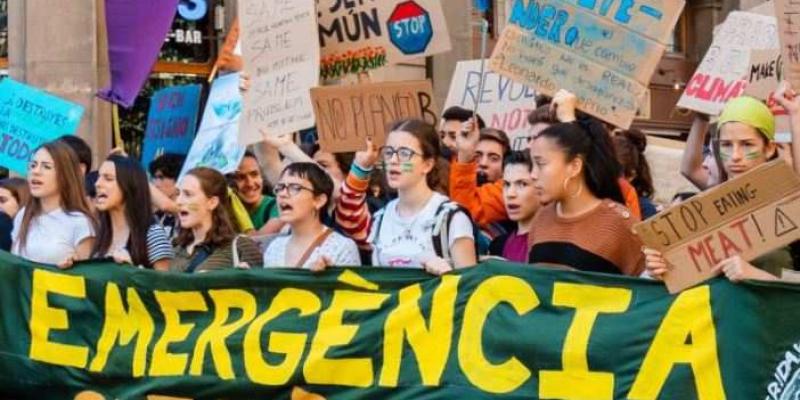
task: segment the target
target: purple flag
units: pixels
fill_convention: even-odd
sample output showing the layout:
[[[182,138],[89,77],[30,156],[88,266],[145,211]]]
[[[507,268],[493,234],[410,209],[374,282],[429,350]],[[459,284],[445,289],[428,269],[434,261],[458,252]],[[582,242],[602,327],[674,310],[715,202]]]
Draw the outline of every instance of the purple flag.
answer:
[[[99,97],[127,108],[131,107],[150,73],[175,16],[179,0],[105,0],[105,9],[108,38],[111,75],[111,86],[99,92]]]

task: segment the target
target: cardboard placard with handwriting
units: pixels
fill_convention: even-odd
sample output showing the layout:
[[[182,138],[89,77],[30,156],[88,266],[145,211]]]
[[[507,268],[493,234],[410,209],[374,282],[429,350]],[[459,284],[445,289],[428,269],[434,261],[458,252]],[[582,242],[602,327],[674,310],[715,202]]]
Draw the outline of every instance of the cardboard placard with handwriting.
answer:
[[[477,112],[489,127],[504,131],[508,135],[512,150],[524,150],[528,145],[529,138],[533,132],[533,127],[527,122],[527,116],[536,107],[535,100],[536,93],[532,88],[515,82],[486,68],[484,72],[483,86],[481,89],[481,60],[475,60],[457,62],[448,94],[443,110],[455,106],[473,110],[478,100]]]
[[[689,82],[677,106],[712,115],[719,115],[729,99],[741,96],[745,92],[749,80],[750,54],[752,50],[778,49],[777,23],[775,17],[737,11],[729,14],[724,23],[717,28],[714,39],[702,62]]]
[[[780,46],[784,61],[783,65],[785,78],[795,87],[800,87],[800,3],[796,0],[774,0],[775,14],[778,22]]]
[[[396,64],[448,51],[452,48],[441,0],[397,0],[365,1],[317,0],[320,45],[322,50],[322,74],[325,79],[335,79],[347,74],[353,74],[379,68],[389,64]]]
[[[724,260],[737,255],[748,261],[800,239],[800,179],[784,161],[780,160],[759,167],[748,173],[668,209],[635,226],[635,231],[646,245],[662,252],[667,261],[673,265],[673,269],[665,275],[665,282],[671,293],[676,293],[715,276],[714,267]]]
[[[365,140],[368,136],[379,146],[384,144],[389,124],[403,118],[418,118],[435,125],[439,114],[434,101],[432,85],[430,81],[391,82],[312,88],[313,107],[317,118],[317,128],[319,144],[322,149],[333,153],[356,151],[365,148]]]
[[[312,127],[315,123],[309,90],[319,84],[319,44],[317,40],[316,5],[315,0],[240,0],[239,8],[240,34],[244,66],[250,77],[250,89],[243,95],[243,109],[239,132],[239,144],[245,146],[262,140],[261,132],[276,136]]]
[[[750,64],[748,72],[748,84],[743,94],[763,100],[768,100],[778,87],[783,78],[783,57],[779,49],[771,49],[769,50],[751,50],[750,55]]]
[[[633,8],[633,2],[578,2],[575,6],[564,0],[513,0],[508,24],[493,52],[490,64],[493,71],[532,87],[542,94],[551,95],[563,88],[575,93],[579,100],[578,109],[622,128],[628,128],[634,119],[653,73],[665,50],[667,41],[685,5],[684,0],[642,0]]]

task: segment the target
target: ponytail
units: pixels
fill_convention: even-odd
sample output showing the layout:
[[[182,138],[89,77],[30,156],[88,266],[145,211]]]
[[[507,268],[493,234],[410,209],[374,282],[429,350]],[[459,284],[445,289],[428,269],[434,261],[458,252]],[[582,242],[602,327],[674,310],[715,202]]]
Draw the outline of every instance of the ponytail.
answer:
[[[615,156],[614,150],[608,133],[599,121],[589,118],[584,118],[574,123],[561,123],[553,125],[540,133],[539,137],[547,137],[554,141],[566,154],[568,162],[579,156],[584,160],[582,173],[588,189],[596,197],[602,199],[609,199],[621,204],[625,204],[624,198],[621,192],[618,181],[621,175],[621,167]]]

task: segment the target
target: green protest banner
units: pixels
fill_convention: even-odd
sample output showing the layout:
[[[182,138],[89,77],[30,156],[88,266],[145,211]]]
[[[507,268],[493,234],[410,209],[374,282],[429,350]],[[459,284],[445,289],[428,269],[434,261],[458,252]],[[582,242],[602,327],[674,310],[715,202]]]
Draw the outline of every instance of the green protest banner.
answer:
[[[37,266],[2,252],[0,256],[0,295],[3,323],[0,335],[0,397],[48,399],[139,399],[162,395],[196,399],[474,399],[493,398],[516,399],[794,399],[800,392],[800,295],[800,287],[782,283],[748,283],[736,285],[719,278],[671,297],[659,282],[623,277],[542,269],[494,261],[438,278],[414,271],[375,268],[333,269],[316,275],[300,270],[223,271],[194,275],[166,274],[103,263],[80,265],[69,271]]]

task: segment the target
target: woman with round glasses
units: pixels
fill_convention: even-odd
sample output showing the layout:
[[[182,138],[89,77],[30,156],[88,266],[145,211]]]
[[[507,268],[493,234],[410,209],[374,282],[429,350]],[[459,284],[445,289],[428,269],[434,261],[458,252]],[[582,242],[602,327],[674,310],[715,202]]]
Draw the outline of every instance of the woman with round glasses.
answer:
[[[357,266],[361,264],[358,250],[354,241],[335,232],[323,224],[323,217],[331,201],[334,188],[333,179],[316,163],[303,162],[291,164],[284,169],[278,182],[273,189],[277,200],[280,221],[290,226],[291,230],[289,234],[280,236],[274,239],[267,245],[263,258],[264,267],[293,267],[321,271],[330,266]]]
[[[396,122],[391,128],[386,143],[380,153],[389,187],[397,191],[399,197],[392,201],[373,217],[369,241],[373,247],[373,265],[408,268],[422,268],[432,274],[439,275],[455,269],[474,265],[477,261],[474,238],[475,229],[468,214],[445,196],[432,190],[437,184],[436,159],[440,153],[439,140],[433,126],[418,120],[409,119]]]

